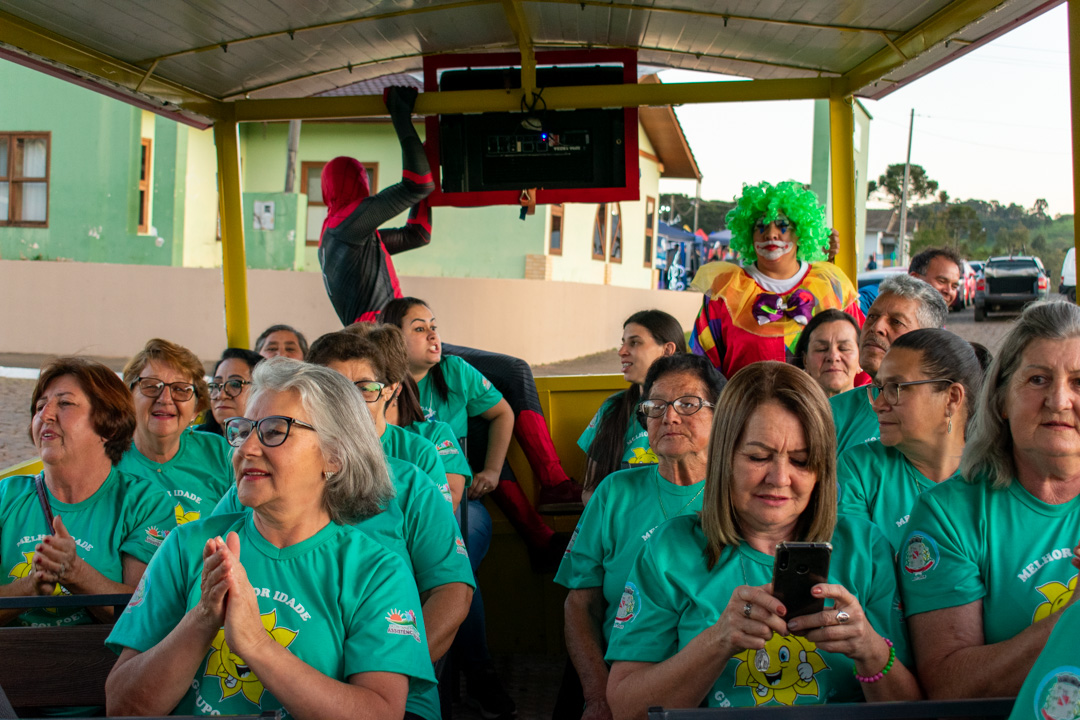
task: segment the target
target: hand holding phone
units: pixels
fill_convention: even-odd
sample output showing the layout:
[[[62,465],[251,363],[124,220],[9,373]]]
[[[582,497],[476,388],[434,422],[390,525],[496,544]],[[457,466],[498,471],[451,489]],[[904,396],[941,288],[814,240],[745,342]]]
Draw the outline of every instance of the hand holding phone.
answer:
[[[832,548],[831,543],[780,542],[776,547],[773,572],[773,594],[784,606],[787,611],[785,620],[821,612],[824,608],[824,598],[815,598],[811,591],[815,585],[828,582],[828,574]]]

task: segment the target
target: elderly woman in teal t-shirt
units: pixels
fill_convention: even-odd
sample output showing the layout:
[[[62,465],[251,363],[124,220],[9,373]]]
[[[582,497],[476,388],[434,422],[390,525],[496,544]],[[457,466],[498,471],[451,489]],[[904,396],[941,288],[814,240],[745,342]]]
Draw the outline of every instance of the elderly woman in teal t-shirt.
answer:
[[[295,718],[373,718],[393,720],[403,717],[409,686],[428,687],[433,679],[418,595],[411,572],[400,558],[365,535],[354,523],[376,513],[393,491],[382,450],[359,394],[345,378],[331,370],[278,357],[261,363],[253,375],[254,391],[245,417],[226,421],[225,436],[236,449],[233,462],[240,502],[252,511],[218,516],[186,524],[168,537],[106,643],[121,655],[105,686],[109,715],[252,714],[282,708]]]
[[[611,632],[607,660],[612,663],[607,696],[616,720],[643,719],[651,706],[678,708],[812,704],[831,702],[910,700],[920,698],[919,685],[909,669],[891,550],[884,536],[869,522],[836,516],[835,439],[827,400],[821,388],[806,374],[784,363],[762,362],[746,367],[729,380],[715,411],[716,424],[711,437],[703,509],[699,516],[675,517],[656,531],[637,558],[629,574]],[[832,604],[820,612],[791,619],[770,586],[777,543],[785,541],[832,542],[833,549],[827,582],[813,586],[812,595]]]

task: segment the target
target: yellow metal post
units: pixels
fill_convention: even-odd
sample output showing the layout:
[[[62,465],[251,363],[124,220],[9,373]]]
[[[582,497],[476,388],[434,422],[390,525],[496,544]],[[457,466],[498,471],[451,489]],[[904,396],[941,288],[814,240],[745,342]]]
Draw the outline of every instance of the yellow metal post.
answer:
[[[833,227],[839,234],[839,251],[835,261],[838,267],[846,274],[854,285],[857,281],[857,251],[859,239],[855,237],[856,225],[855,219],[854,154],[853,139],[854,127],[852,97],[833,95],[830,99],[830,143]]]
[[[233,107],[227,104],[223,111],[223,117],[214,124],[214,131],[217,154],[220,219],[222,245],[226,332],[229,347],[249,348],[249,325],[246,280],[246,258],[244,234],[238,128]]]
[[[1068,17],[1070,68],[1072,147],[1074,214],[1080,207],[1080,0],[1068,0]],[[1074,221],[1074,245],[1077,249],[1075,255],[1077,267],[1080,271],[1080,229]]]

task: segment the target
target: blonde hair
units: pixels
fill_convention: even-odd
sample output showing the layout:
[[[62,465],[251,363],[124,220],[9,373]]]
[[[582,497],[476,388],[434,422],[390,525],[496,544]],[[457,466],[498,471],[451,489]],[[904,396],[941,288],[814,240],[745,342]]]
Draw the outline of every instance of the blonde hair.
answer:
[[[807,507],[798,521],[796,539],[802,541],[823,542],[831,539],[837,517],[836,440],[830,405],[820,386],[804,372],[784,363],[776,362],[757,362],[743,368],[729,380],[717,403],[710,440],[701,523],[706,539],[706,560],[711,570],[726,546],[738,546],[742,541],[738,514],[732,502],[732,492],[734,456],[743,439],[744,429],[753,414],[767,402],[777,403],[798,418],[806,436],[809,469],[817,478]]]
[[[185,347],[164,339],[153,338],[127,362],[122,372],[124,384],[130,388],[138,379],[143,369],[152,361],[163,363],[187,375],[190,382],[195,386],[196,417],[210,408],[209,389],[205,380],[205,367],[195,354]]]

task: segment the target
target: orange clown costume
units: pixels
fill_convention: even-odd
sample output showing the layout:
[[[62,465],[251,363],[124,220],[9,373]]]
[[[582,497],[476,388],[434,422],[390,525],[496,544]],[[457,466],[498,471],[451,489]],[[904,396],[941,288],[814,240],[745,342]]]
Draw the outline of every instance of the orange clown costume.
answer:
[[[743,186],[743,193],[725,219],[732,236],[730,246],[742,259],[744,267],[728,262],[714,262],[702,266],[691,285],[706,295],[689,340],[693,352],[707,357],[727,378],[753,362],[769,360],[789,362],[803,328],[815,314],[827,309],[839,309],[853,316],[861,328],[864,318],[856,289],[838,268],[825,261],[830,238],[824,220],[824,211],[815,194],[794,181]]]
[[[790,361],[799,336],[809,319],[822,310],[839,309],[854,317],[861,327],[864,319],[856,289],[837,267],[829,263],[815,263],[808,266],[800,283],[786,294],[770,294],[743,268],[729,262],[714,262],[701,267],[692,286],[706,294],[692,331],[691,346],[695,353],[705,355],[727,378],[749,363],[766,360]]]

